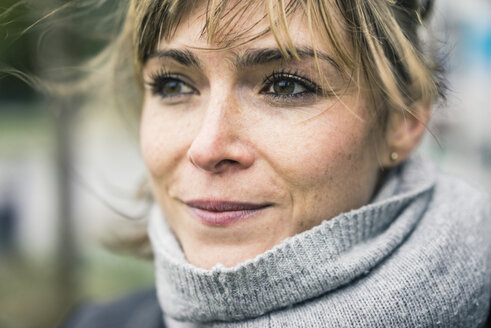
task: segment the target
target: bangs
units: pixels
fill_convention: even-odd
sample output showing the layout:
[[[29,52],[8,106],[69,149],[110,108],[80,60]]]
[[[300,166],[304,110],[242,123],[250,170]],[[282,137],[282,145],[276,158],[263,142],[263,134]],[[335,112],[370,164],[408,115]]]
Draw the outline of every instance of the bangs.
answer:
[[[132,16],[127,19],[133,23],[133,47],[136,64],[140,70],[150,55],[159,45],[160,41],[170,41],[181,23],[189,16],[199,10],[203,12],[205,22],[200,35],[209,45],[208,50],[223,50],[245,45],[269,33],[273,35],[279,48],[285,59],[299,58],[288,27],[288,22],[293,14],[304,16],[311,39],[311,44],[319,73],[322,74],[317,54],[320,45],[327,48],[343,73],[353,81],[358,90],[368,96],[372,108],[382,117],[389,110],[401,110],[417,117],[413,104],[419,100],[433,100],[442,94],[443,89],[437,78],[438,69],[434,62],[421,51],[417,35],[419,27],[423,25],[422,16],[416,7],[411,9],[405,1],[353,0],[255,0],[248,1],[227,0],[133,0],[129,12]],[[257,29],[258,25],[268,27],[262,30]],[[265,14],[258,19],[257,12]]]
[[[207,50],[225,50],[245,45],[269,33],[273,35],[281,52],[286,59],[292,57],[299,58],[288,27],[288,18],[295,13],[299,13],[307,18],[312,41],[314,34],[314,26],[322,26],[322,29],[315,28],[315,34],[321,32],[321,38],[329,40],[328,44],[333,45],[335,52],[346,64],[352,63],[352,58],[346,57],[349,53],[345,47],[341,46],[346,35],[340,27],[340,19],[334,22],[332,17],[340,15],[329,14],[325,5],[320,8],[313,8],[313,1],[281,0],[252,1],[220,0],[195,1],[191,0],[174,0],[154,1],[149,0],[136,3],[137,23],[137,33],[136,38],[138,51],[137,58],[143,64],[148,57],[158,46],[161,40],[170,41],[173,37],[181,22],[195,10],[202,9],[205,20],[201,35],[211,47]],[[257,26],[261,24],[269,26],[265,29],[257,31]],[[257,20],[257,12],[265,13],[261,18]],[[311,46],[315,50],[314,41]]]

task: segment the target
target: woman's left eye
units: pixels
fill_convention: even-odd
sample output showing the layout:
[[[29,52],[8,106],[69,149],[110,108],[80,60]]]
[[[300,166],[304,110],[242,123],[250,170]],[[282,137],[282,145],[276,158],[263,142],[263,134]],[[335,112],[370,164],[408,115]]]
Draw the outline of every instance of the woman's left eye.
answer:
[[[315,94],[319,93],[320,89],[312,82],[308,80],[292,74],[274,73],[265,79],[264,86],[261,90],[260,93],[277,97],[295,97],[308,95]]]

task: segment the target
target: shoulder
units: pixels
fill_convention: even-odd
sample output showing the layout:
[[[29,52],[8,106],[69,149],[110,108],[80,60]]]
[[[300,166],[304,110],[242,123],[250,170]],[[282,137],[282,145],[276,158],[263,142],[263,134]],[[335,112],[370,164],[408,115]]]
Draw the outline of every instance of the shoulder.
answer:
[[[489,196],[484,192],[457,178],[442,174],[440,174],[435,185],[434,190],[433,198],[428,209],[430,216],[438,224],[454,233],[462,235],[467,235],[471,234],[475,237],[482,235],[489,236],[491,233],[491,202]],[[488,237],[485,241],[489,242]]]
[[[441,257],[433,258],[454,263],[464,259],[463,264],[469,264],[473,259],[480,272],[491,272],[491,221],[491,201],[487,193],[458,178],[440,172],[434,167],[425,171],[413,163],[412,170],[423,171],[421,179],[427,175],[432,182],[430,192],[423,195],[427,198],[420,220],[408,241],[413,251],[419,250],[426,254],[431,250]],[[406,181],[406,184],[411,185],[411,181]],[[424,197],[420,195],[416,197]]]
[[[452,323],[475,319],[475,323],[486,318],[488,312],[491,294],[491,203],[487,194],[457,178],[445,175],[439,174],[434,186],[431,199],[424,214],[412,234],[396,253],[395,259],[400,272],[407,271],[408,275],[406,287],[417,286],[412,292],[424,291],[432,293],[432,304],[438,304],[439,308],[454,308]]]
[[[490,200],[489,195],[482,189],[477,186],[474,186],[463,180],[457,177],[442,173],[438,173],[435,185],[435,187],[440,193],[451,196],[455,197],[468,199],[469,198],[478,202],[482,204],[487,203],[489,204]]]
[[[149,290],[139,291],[110,302],[98,304],[93,304],[79,307],[62,328],[113,328],[137,327],[146,328],[164,328],[162,320],[162,314],[157,300],[155,288]]]
[[[471,276],[480,276],[484,285],[491,292],[491,202],[488,195],[480,190],[457,178],[444,175],[440,175],[436,183],[432,201],[422,224],[427,230],[431,229],[433,238],[429,243],[441,246],[441,255],[447,255],[442,258],[454,265],[459,264],[463,266],[462,274],[465,270]],[[466,280],[462,276],[461,281]]]
[[[438,254],[442,256],[441,260],[448,261],[454,264],[459,262],[470,270],[474,269],[489,275],[491,271],[491,226],[491,202],[487,194],[457,178],[446,175],[439,174],[435,184],[431,200],[420,223],[417,228],[416,235],[426,239],[423,247],[426,253],[429,246],[434,246]]]

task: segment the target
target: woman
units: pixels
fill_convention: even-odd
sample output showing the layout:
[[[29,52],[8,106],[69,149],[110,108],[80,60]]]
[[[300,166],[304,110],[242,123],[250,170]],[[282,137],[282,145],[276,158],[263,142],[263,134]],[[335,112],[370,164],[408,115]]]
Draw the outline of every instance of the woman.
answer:
[[[432,2],[364,0],[242,1],[131,0],[121,36],[116,42],[119,56],[133,55],[137,84],[141,85],[141,147],[156,205],[150,216],[148,231],[155,259],[157,298],[153,292],[141,294],[104,306],[85,309],[76,315],[69,327],[480,327],[485,325],[491,294],[490,204],[486,197],[459,181],[442,175],[425,162],[411,155],[425,130],[431,104],[442,92],[434,64],[423,53],[418,31],[429,12]]]

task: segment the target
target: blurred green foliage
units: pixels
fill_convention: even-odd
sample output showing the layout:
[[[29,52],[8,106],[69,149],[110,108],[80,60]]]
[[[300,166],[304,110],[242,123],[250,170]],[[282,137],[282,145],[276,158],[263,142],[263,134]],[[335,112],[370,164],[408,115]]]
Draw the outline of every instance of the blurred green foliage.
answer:
[[[40,36],[33,33],[23,34],[23,31],[32,23],[30,15],[25,6],[19,5],[19,1],[15,0],[0,0],[0,68],[15,68],[25,72],[32,72],[36,71],[36,39]],[[36,94],[33,89],[18,79],[12,76],[0,73],[0,101],[17,102],[21,102],[32,101],[36,99]],[[0,106],[0,111],[6,110],[7,106]]]
[[[55,80],[62,81],[82,67],[84,63],[103,49],[117,34],[120,28],[122,20],[120,7],[124,6],[127,1],[79,0],[56,1],[52,0],[0,0],[0,72],[2,68],[15,69],[29,75],[45,77]],[[8,74],[0,73],[0,103],[5,101],[12,102],[28,102],[37,101],[39,97],[34,89],[19,79]]]

